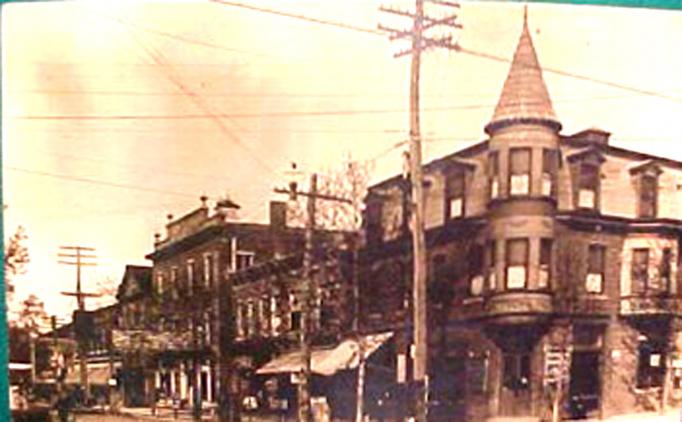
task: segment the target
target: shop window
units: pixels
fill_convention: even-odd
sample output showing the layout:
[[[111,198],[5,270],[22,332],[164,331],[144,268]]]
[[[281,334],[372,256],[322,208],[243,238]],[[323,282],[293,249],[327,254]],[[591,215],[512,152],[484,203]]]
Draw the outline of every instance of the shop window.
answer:
[[[638,343],[638,357],[636,387],[641,388],[661,387],[663,383],[665,371],[665,361],[664,348],[660,342],[655,342],[643,336]]]
[[[490,198],[494,199],[499,197],[499,154],[497,151],[489,152],[488,159],[488,173],[490,194]]]
[[[641,294],[649,290],[649,279],[648,275],[649,257],[649,248],[637,248],[632,250],[631,274],[632,292],[636,294]]]
[[[639,181],[639,209],[638,216],[642,218],[654,218],[657,214],[657,201],[658,179],[655,175],[647,174],[641,174]]]
[[[555,197],[555,192],[556,176],[558,171],[559,159],[558,151],[551,149],[543,149],[543,160],[542,164],[543,168],[542,175],[542,183],[541,187],[543,196]]]
[[[507,241],[506,246],[506,289],[523,289],[527,287],[528,265],[528,258],[529,244],[528,239],[512,239]]]
[[[515,391],[526,390],[530,388],[531,365],[530,364],[530,354],[524,353],[504,353],[503,372],[503,385],[508,389]]]
[[[510,195],[530,195],[530,180],[531,158],[531,150],[528,148],[512,148],[510,151],[510,162],[509,191]]]
[[[446,211],[446,219],[458,218],[464,216],[465,206],[465,174],[462,172],[453,172],[446,175],[446,205],[445,203]]]
[[[577,204],[578,208],[590,209],[594,210],[598,208],[599,196],[599,191],[600,177],[599,166],[587,163],[582,163],[579,168],[579,178]]]
[[[468,261],[469,265],[470,285],[470,294],[473,296],[479,296],[483,293],[484,287],[484,278],[483,274],[484,262],[484,248],[480,245],[473,245],[469,253],[469,257]]]
[[[487,245],[487,269],[488,267],[487,275],[488,289],[491,291],[495,291],[497,286],[496,274],[497,252],[497,242],[494,240],[490,240]]]
[[[538,289],[546,289],[550,287],[552,275],[552,246],[553,244],[552,239],[541,239],[540,246],[540,259],[539,272]]]
[[[605,267],[605,255],[606,249],[604,245],[591,244],[588,248],[588,265],[585,285],[585,289],[588,293],[599,294],[603,293],[604,289]]]

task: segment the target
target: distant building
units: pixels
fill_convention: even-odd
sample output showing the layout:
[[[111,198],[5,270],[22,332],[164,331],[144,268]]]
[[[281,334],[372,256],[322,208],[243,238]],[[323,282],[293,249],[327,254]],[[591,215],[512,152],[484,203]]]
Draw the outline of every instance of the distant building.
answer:
[[[605,416],[657,408],[663,399],[669,406],[682,397],[682,363],[679,347],[681,306],[680,245],[682,230],[682,162],[611,146],[608,132],[595,128],[564,136],[546,88],[526,21],[502,92],[490,122],[485,127],[488,139],[425,165],[425,219],[429,269],[430,398],[451,414],[473,422],[499,416],[548,416],[551,388],[564,374],[568,376],[566,403],[576,412]],[[394,177],[370,188],[365,211],[366,244],[361,252],[361,320],[364,331],[394,329],[399,347],[397,380],[409,378],[409,331],[412,268],[406,184],[402,177]]]

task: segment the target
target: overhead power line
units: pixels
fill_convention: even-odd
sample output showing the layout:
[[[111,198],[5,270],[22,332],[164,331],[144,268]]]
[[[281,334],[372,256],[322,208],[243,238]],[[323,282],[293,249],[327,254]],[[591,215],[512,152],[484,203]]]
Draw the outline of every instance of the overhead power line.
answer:
[[[5,165],[4,168],[14,171],[24,173],[59,179],[101,186],[105,186],[123,189],[177,196],[196,198],[196,194],[192,194],[176,191],[145,187],[95,179],[48,172]]]

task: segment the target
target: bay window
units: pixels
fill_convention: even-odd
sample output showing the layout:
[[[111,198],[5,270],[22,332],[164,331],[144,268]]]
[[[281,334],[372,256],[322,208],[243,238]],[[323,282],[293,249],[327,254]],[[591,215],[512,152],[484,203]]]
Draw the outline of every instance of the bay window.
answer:
[[[632,292],[636,294],[641,294],[649,290],[649,279],[648,275],[649,263],[649,248],[637,248],[632,250],[631,274]]]
[[[483,265],[484,263],[484,251],[481,245],[474,245],[471,249],[468,260],[469,264],[470,284],[470,294],[473,296],[479,296],[483,293],[484,287]]]
[[[490,199],[494,199],[499,197],[499,154],[497,151],[489,152],[488,159],[488,173],[490,193]]]
[[[530,186],[531,152],[530,148],[510,148],[509,169],[509,195],[530,195]]]
[[[497,286],[496,273],[497,251],[496,249],[497,243],[494,239],[488,242],[487,249],[487,256],[488,278],[488,289],[491,291],[495,291]]]
[[[555,197],[556,193],[555,188],[557,169],[558,171],[558,151],[551,149],[543,149],[542,176],[541,191],[543,196]]]
[[[506,288],[511,290],[514,289],[523,289],[527,287],[528,267],[528,259],[529,243],[528,239],[511,239],[506,241]]]
[[[548,239],[544,238],[546,239],[541,239],[540,246],[540,261],[539,270],[538,289],[546,289],[550,287],[551,280],[552,274],[552,239]]]

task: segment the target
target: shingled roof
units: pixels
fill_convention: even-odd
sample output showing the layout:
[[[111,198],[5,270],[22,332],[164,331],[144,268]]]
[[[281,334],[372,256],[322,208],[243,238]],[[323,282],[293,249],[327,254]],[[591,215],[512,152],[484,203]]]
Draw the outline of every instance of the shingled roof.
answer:
[[[527,24],[527,12],[524,10],[524,17],[523,28],[511,66],[500,97],[491,120],[485,129],[487,133],[493,132],[498,126],[517,121],[534,120],[542,120],[550,122],[555,126],[560,126],[554,111],[542,74],[542,70],[539,64]]]

